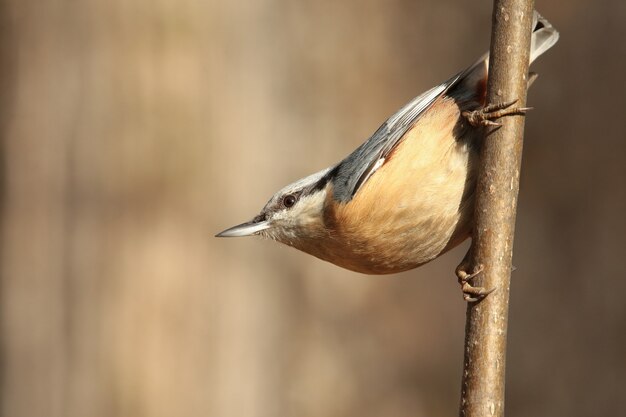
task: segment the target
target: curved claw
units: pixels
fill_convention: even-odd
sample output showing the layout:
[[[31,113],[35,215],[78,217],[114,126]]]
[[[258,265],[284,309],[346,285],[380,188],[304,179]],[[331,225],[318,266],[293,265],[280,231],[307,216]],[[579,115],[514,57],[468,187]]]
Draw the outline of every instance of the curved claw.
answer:
[[[462,284],[462,288],[463,296],[464,300],[468,302],[476,302],[481,300],[491,293],[497,289],[494,288],[487,289],[483,287],[475,287],[466,282],[466,283]]]
[[[467,264],[464,260],[456,269],[456,274],[459,280],[464,300],[468,302],[478,302],[497,289],[495,287],[489,289],[482,287],[472,286],[469,281],[481,274],[484,269],[484,265],[479,265],[470,273],[467,272]]]
[[[485,126],[483,127],[492,126],[498,127],[502,124],[493,120],[506,116],[513,115],[525,115],[527,111],[532,110],[532,107],[510,107],[519,101],[517,99],[512,101],[487,105],[480,109],[471,111],[463,111],[462,115],[472,126],[476,127]]]

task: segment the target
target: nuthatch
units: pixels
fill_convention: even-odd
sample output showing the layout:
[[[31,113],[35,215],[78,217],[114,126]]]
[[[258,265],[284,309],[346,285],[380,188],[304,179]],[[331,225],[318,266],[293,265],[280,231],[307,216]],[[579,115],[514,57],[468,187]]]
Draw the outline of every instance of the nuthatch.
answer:
[[[464,241],[471,233],[479,147],[482,139],[482,126],[497,124],[491,120],[510,114],[523,114],[528,108],[514,108],[512,103],[492,106],[486,105],[488,54],[472,66],[412,100],[393,115],[364,143],[339,163],[288,185],[276,193],[254,219],[219,233],[218,237],[235,237],[257,235],[273,239],[350,270],[368,274],[388,274],[409,270],[430,261]],[[535,12],[531,42],[530,63],[554,45],[559,35],[549,22]],[[463,282],[466,294],[484,295],[484,290]]]

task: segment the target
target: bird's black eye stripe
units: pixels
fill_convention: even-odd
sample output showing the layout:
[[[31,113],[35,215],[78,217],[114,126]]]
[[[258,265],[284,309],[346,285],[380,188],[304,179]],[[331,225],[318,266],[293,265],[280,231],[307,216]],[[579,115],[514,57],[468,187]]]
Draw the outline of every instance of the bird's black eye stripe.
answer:
[[[294,206],[297,201],[298,197],[298,195],[294,194],[286,194],[282,199],[282,205],[286,208],[290,208]]]
[[[258,215],[251,221],[254,223],[259,223],[263,221],[267,220],[267,215],[264,213],[262,213]]]
[[[311,187],[309,191],[311,194],[315,192],[320,191],[325,188],[330,179],[335,177],[337,173],[338,168],[334,168],[334,169],[325,175],[316,183]]]

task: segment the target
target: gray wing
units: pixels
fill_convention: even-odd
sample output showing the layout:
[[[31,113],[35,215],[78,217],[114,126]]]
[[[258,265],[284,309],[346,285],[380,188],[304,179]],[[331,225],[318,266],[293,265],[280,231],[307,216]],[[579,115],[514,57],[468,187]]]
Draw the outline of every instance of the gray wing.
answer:
[[[351,154],[337,165],[332,171],[334,186],[333,195],[336,201],[346,202],[350,201],[358,190],[373,173],[383,164],[385,159],[398,144],[406,133],[432,105],[437,99],[458,82],[465,73],[465,70],[440,85],[429,90],[415,98],[388,119],[383,124],[368,140],[361,145]]]

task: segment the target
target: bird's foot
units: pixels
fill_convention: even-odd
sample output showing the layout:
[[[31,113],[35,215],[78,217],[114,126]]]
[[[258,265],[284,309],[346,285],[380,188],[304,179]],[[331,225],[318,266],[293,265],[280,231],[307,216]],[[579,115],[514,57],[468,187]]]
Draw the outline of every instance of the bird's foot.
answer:
[[[508,102],[487,105],[480,109],[472,111],[463,111],[462,115],[473,127],[488,126],[493,126],[498,127],[502,124],[493,120],[506,116],[513,115],[525,115],[527,111],[531,110],[533,107],[512,107],[518,100],[518,99]]]
[[[469,265],[464,261],[456,268],[455,272],[459,280],[464,300],[468,302],[476,302],[481,300],[494,291],[496,288],[487,289],[483,287],[473,286],[470,283],[471,280],[481,274],[484,269],[483,265],[476,266],[471,273],[467,271]]]

